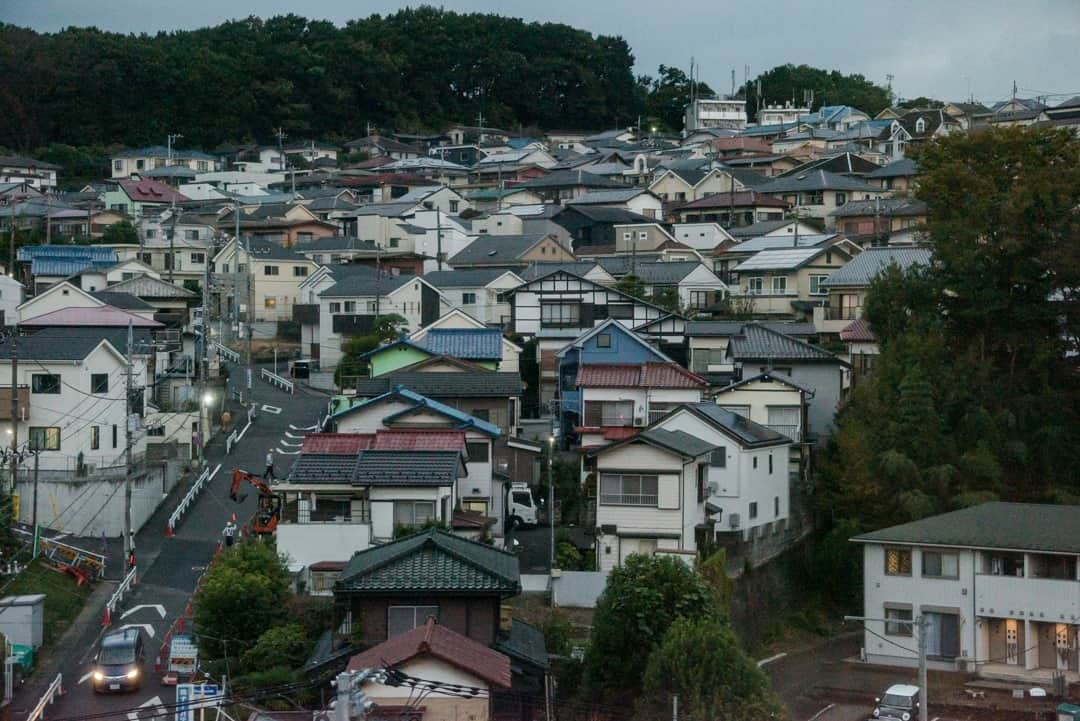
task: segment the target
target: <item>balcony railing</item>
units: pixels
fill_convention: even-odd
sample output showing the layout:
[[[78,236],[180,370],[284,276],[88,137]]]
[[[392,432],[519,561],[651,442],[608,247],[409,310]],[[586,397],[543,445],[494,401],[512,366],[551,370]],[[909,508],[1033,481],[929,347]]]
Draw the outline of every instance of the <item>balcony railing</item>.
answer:
[[[782,434],[795,441],[800,441],[801,431],[799,425],[766,424],[768,428]]]
[[[341,507],[334,507],[327,503],[327,508],[320,508],[317,503],[315,511],[308,507],[299,507],[294,503],[285,505],[282,522],[286,523],[307,524],[367,524],[371,522],[370,508],[365,508],[361,510],[346,509]]]
[[[862,317],[862,306],[849,307],[828,307],[825,308],[825,316],[826,320],[855,320]]]
[[[602,505],[644,506],[656,507],[658,504],[658,494],[606,494],[602,493],[600,500]]]

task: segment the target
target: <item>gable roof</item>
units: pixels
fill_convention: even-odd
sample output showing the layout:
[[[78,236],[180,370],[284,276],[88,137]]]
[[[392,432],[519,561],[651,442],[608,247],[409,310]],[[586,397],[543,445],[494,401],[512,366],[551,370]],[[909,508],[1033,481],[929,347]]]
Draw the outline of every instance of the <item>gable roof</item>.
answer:
[[[359,270],[360,266],[355,269],[344,275],[333,275],[337,282],[321,292],[318,296],[327,298],[338,297],[373,297],[377,295],[384,296],[419,278],[413,275],[394,275],[368,268],[364,271]]]
[[[102,291],[90,292],[90,295],[108,305],[122,310],[135,311],[154,311],[156,308],[133,294],[126,292],[117,291],[110,287],[109,291]]]
[[[699,261],[640,262],[628,267],[624,264],[633,259],[624,256],[614,256],[609,258],[605,257],[599,257],[596,262],[613,274],[625,272],[629,274],[631,267],[634,275],[646,284],[665,284],[672,285],[677,284],[701,266],[712,272],[707,266]]]
[[[875,247],[867,248],[842,267],[832,272],[822,283],[823,287],[869,286],[874,279],[888,267],[895,264],[902,271],[918,266],[928,266],[933,256],[929,248],[915,246],[909,247],[897,246],[895,247]]]
[[[639,187],[631,187],[631,188],[589,191],[577,199],[569,201],[567,205],[614,204],[619,204],[627,202],[643,194],[653,195],[648,189]]]
[[[749,321],[707,321],[694,320],[686,322],[685,331],[686,336],[711,337],[727,337],[737,335]],[[756,321],[756,323],[771,330],[791,336],[812,336],[818,333],[812,322],[787,322],[783,321],[769,322]]]
[[[649,428],[641,431],[638,435],[627,440],[628,443],[638,440],[666,449],[688,458],[695,458],[710,452],[715,448],[712,444],[683,431],[678,430],[674,431],[658,428]]]
[[[405,450],[391,449],[368,449],[360,451],[356,458],[351,481],[353,485],[388,487],[386,486],[403,486],[407,487],[426,486],[435,487],[454,486],[458,478],[465,475],[461,453],[456,450],[440,450],[418,449]]]
[[[145,274],[141,274],[129,279],[110,285],[106,292],[116,294],[129,294],[138,298],[167,299],[187,300],[197,297],[197,294],[179,285]]]
[[[767,371],[757,375],[745,378],[718,389],[716,395],[735,389],[754,382],[770,382],[774,381],[805,393],[810,397],[815,396],[815,390],[808,386],[799,383],[789,376],[772,371]]]
[[[905,157],[894,161],[871,172],[866,175],[867,178],[883,178],[913,176],[918,174],[918,166],[915,160],[911,158]]]
[[[781,174],[777,177],[788,177],[814,170],[822,170],[843,175],[863,175],[880,168],[878,164],[849,152],[844,152],[809,161]],[[876,124],[886,128],[891,125],[891,121],[865,121],[849,130],[845,135],[861,127]]]
[[[792,442],[788,437],[763,425],[757,423],[741,415],[723,408],[711,401],[702,402],[681,406],[740,443],[743,447],[752,448]]]
[[[793,233],[788,235],[750,237],[737,244],[727,247],[724,252],[731,253],[755,253],[768,250],[803,248],[811,248],[831,244],[833,240],[837,240],[843,237],[836,233],[823,233],[799,234],[796,241],[796,237]]]
[[[514,276],[512,271],[495,268],[478,268],[474,269],[466,269],[434,271],[423,274],[424,279],[439,289],[450,288],[482,288],[509,273]]]
[[[721,208],[754,206],[759,207],[770,207],[787,208],[790,204],[782,198],[753,189],[732,192],[723,192],[709,195],[679,206],[676,210],[680,212],[686,210]]]
[[[496,235],[484,234],[480,235],[462,250],[447,261],[452,266],[460,264],[495,264],[519,261],[524,254],[541,241],[550,236],[544,233],[508,235]]]
[[[107,339],[98,334],[66,334],[62,328],[48,328],[30,335],[18,337],[16,353],[20,361],[82,361],[100,345],[104,344],[123,360],[123,354]],[[10,359],[13,354],[13,338],[8,337],[0,341],[0,359]]]
[[[162,323],[135,315],[126,311],[106,305],[98,307],[86,308],[80,308],[74,307],[61,309],[30,318],[21,320],[20,325],[32,327],[37,326],[75,326],[108,327],[163,327]]]
[[[874,342],[877,340],[875,335],[872,330],[869,322],[864,316],[853,321],[842,329],[839,334],[841,340],[848,342]]]
[[[782,193],[815,191],[822,190],[882,192],[881,188],[869,184],[861,180],[819,169],[795,173],[781,177],[775,178],[768,183],[759,186],[757,190],[763,193]]]
[[[134,202],[149,203],[168,203],[186,201],[190,199],[165,183],[148,179],[121,179],[116,181],[125,194]]]
[[[502,333],[498,328],[466,329],[452,329],[434,328],[428,331],[421,344],[429,351],[438,355],[444,355],[471,360],[502,360]]]
[[[400,539],[355,553],[347,564],[335,586],[335,591],[350,593],[392,594],[406,592],[456,594],[493,593],[504,597],[518,594],[521,590],[518,557],[485,544],[468,540],[436,528],[431,528]]]
[[[744,326],[739,334],[731,338],[727,352],[733,359],[743,361],[791,361],[835,363],[846,366],[846,362],[831,353],[805,342],[776,331],[757,323],[749,323]]]
[[[739,226],[727,228],[728,233],[735,238],[743,237],[750,238],[761,236],[792,224],[796,222],[796,219],[782,219],[763,221],[759,221],[747,226]]]
[[[368,397],[382,395],[399,386],[430,398],[495,397],[518,397],[524,392],[520,375],[515,372],[499,372],[483,370],[479,371],[445,372],[396,371],[371,378],[360,378],[356,380],[356,395]]]
[[[990,502],[855,536],[851,541],[859,543],[892,543],[896,544],[978,548],[1080,554],[1080,536],[1075,532],[1080,526],[1080,505],[1061,505],[995,502]]]
[[[662,362],[674,362],[671,358],[626,327],[615,319],[609,318],[599,325],[583,333],[557,352],[556,357],[564,357],[567,351],[573,348],[579,349],[583,347],[585,343],[600,333],[609,333],[613,332],[621,334],[637,343]]]
[[[532,262],[524,269],[516,273],[522,280],[528,282],[560,270],[582,277],[586,275],[598,266],[597,261],[587,260],[580,261],[556,262]]]
[[[814,247],[806,248],[800,247],[760,251],[738,265],[734,270],[739,273],[756,270],[794,270],[809,264],[827,250],[822,247]]]
[[[369,668],[393,667],[417,657],[427,657],[434,658],[499,687],[510,688],[512,679],[510,659],[505,655],[437,623],[434,618],[429,617],[425,623],[407,632],[393,637],[361,653],[351,657],[347,666],[347,671]]]
[[[412,404],[410,408],[386,417],[382,422],[387,423],[398,417],[418,411],[427,410],[443,416],[459,424],[456,428],[464,430],[472,428],[492,437],[497,437],[501,435],[499,427],[468,414],[460,410],[439,402],[402,386],[398,385],[388,392],[333,414],[330,418],[335,420],[353,413],[390,400],[397,400]]]
[[[917,217],[926,215],[928,210],[926,202],[921,200],[906,198],[881,198],[874,200],[852,200],[837,208],[829,214],[833,217],[855,217],[879,215],[883,217]]]
[[[569,204],[564,211],[554,218],[555,222],[559,222],[561,214],[575,212],[596,223],[622,224],[640,224],[645,223],[656,224],[658,220],[632,211],[623,207],[608,205],[599,205],[587,204],[581,205]]]
[[[579,367],[575,385],[581,387],[606,388],[664,388],[703,389],[707,384],[705,380],[685,369],[673,362],[648,362],[639,364],[584,364]]]
[[[545,175],[522,182],[513,187],[519,189],[531,189],[573,187],[616,188],[622,189],[626,187],[623,183],[600,175],[593,174],[583,170],[556,170]]]

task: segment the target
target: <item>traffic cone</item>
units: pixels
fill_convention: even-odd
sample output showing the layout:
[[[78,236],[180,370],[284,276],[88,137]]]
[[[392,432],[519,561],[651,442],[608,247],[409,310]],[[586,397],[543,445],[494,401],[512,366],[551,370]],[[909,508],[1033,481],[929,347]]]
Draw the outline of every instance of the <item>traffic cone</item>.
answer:
[[[189,599],[186,605],[184,616],[187,617],[191,617],[193,614],[193,610],[192,601]]]
[[[104,610],[104,614],[102,623],[103,627],[107,627],[111,626],[111,608],[107,605]]]
[[[165,538],[174,538],[174,533],[173,528],[171,524],[167,524],[165,535]]]

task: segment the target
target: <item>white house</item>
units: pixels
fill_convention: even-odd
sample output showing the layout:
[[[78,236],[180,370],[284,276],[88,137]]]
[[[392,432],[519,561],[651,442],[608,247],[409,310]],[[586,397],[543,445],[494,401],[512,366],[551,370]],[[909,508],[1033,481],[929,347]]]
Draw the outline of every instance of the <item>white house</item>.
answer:
[[[232,301],[237,299],[248,317],[256,322],[291,320],[293,304],[301,303],[300,283],[319,268],[318,264],[299,254],[276,243],[258,238],[244,239],[238,253],[236,239],[229,240],[214,257],[212,267],[215,290],[221,304],[220,312],[223,317],[229,316]],[[240,291],[238,298],[234,288]],[[254,307],[247,311],[249,303]]]
[[[424,280],[440,290],[454,308],[458,308],[487,325],[503,326],[509,324],[511,308],[506,292],[523,284],[524,280],[510,270],[479,268],[477,269],[428,272],[423,276]]]
[[[678,241],[696,250],[703,251],[715,249],[720,243],[727,241],[735,242],[733,236],[718,223],[714,222],[697,222],[693,223],[677,223],[672,225],[672,236]]]
[[[25,292],[24,286],[14,278],[5,274],[0,274],[0,324],[5,326],[14,324],[17,319],[17,308],[22,304]]]
[[[987,677],[1044,684],[1053,672],[1064,672],[1069,683],[1078,681],[1078,634],[1080,630],[1080,545],[1080,506],[991,502],[856,536],[850,540],[862,546],[864,574],[864,614],[872,619],[865,624],[864,648],[867,661],[891,665],[916,666],[917,629],[900,621],[922,620],[930,668],[971,671]]]

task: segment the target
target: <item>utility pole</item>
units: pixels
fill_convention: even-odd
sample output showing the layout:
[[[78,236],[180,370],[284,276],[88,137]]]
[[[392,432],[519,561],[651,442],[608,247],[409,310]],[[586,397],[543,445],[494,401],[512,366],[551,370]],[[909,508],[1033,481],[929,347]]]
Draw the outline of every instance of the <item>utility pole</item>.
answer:
[[[247,364],[249,401],[254,409],[254,385],[252,381],[253,373],[253,331],[254,309],[254,290],[253,257],[251,251],[249,235],[245,242],[245,254],[248,260],[246,277],[248,301],[247,328]]]
[[[131,511],[133,474],[132,461],[132,434],[131,401],[133,393],[133,327],[129,319],[126,358],[127,362],[125,388],[124,405],[125,435],[125,461],[124,512],[124,563],[128,564],[134,551],[132,534]],[[125,564],[125,573],[129,570]]]
[[[233,285],[233,321],[235,325],[235,339],[239,339],[240,325],[240,252],[241,245],[240,228],[240,206],[237,198],[234,208],[235,219],[233,268],[234,272]]]
[[[174,283],[174,273],[176,261],[175,248],[175,236],[177,221],[177,213],[175,203],[175,196],[174,196],[171,209],[171,224],[169,234],[168,278],[170,283]]]
[[[11,493],[15,493],[17,489],[17,481],[18,459],[17,453],[18,437],[18,423],[19,417],[18,390],[18,327],[17,323],[13,326],[12,335],[11,378],[11,401],[10,406],[12,435],[11,436]]]
[[[547,478],[548,482],[548,505],[549,527],[550,534],[549,543],[550,562],[549,571],[555,568],[555,562],[554,503],[553,468],[553,461],[555,438],[553,433],[549,439],[549,457]]]
[[[678,702],[679,698],[678,694],[673,694],[672,699],[672,721],[678,721]]]
[[[439,271],[443,270],[442,234],[441,225],[441,213],[440,209],[436,204],[435,211],[436,209],[437,229],[437,268]]]
[[[920,692],[919,709],[919,721],[928,721],[928,701],[927,642],[927,632],[928,618],[923,614],[911,620],[876,618],[861,616],[844,616],[844,621],[856,621],[864,625],[868,622],[875,622],[909,626],[917,633],[918,679]]]
[[[173,142],[183,137],[182,134],[167,134],[167,166],[171,166],[173,154],[172,150]]]
[[[286,163],[285,162],[285,158],[283,150],[283,140],[287,136],[282,127],[279,127],[275,134],[278,140],[279,156],[279,170],[284,172]]]
[[[33,485],[33,492],[32,523],[33,537],[32,558],[36,559],[39,554],[39,538],[38,515],[38,485],[39,465],[40,449],[34,448],[31,442],[31,449],[34,454]]]

